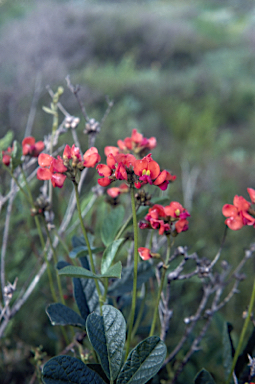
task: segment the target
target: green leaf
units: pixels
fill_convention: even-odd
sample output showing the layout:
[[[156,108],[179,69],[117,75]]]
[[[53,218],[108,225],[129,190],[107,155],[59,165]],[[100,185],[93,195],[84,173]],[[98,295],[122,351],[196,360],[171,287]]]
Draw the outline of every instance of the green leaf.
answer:
[[[108,277],[106,278],[117,277],[119,280],[121,277],[122,265],[120,261],[119,261],[112,266],[103,274],[102,273],[102,277]]]
[[[109,288],[107,293],[111,296],[120,296],[132,291],[133,287],[133,265],[128,267],[123,268],[122,272],[122,276],[120,280],[116,280]],[[155,274],[154,270],[154,266],[148,262],[142,261],[144,262],[142,262],[138,264],[137,285],[137,289],[139,289],[142,285],[144,283],[151,277]]]
[[[102,367],[105,373],[110,380],[114,380],[118,374],[122,364],[122,358],[126,335],[126,325],[125,320],[121,312],[112,306],[108,305],[104,305],[102,308],[102,316],[95,313],[90,314],[87,319],[86,326],[89,339],[99,358]]]
[[[249,362],[248,358],[248,354],[251,356],[253,356],[254,351],[255,339],[255,328],[254,326],[251,334],[242,352],[239,356],[236,364],[235,371],[237,377],[239,378],[240,375]]]
[[[194,383],[195,384],[215,384],[215,382],[210,373],[204,369],[202,369],[197,375],[195,378]]]
[[[70,258],[77,258],[87,256],[89,253],[87,246],[81,245],[80,246],[73,248],[69,254]],[[94,248],[92,246],[91,250],[93,254],[96,254],[104,251],[104,249],[105,248],[101,247]]]
[[[103,242],[106,246],[109,246],[113,241],[123,221],[125,213],[124,207],[120,205],[108,212],[106,208],[105,213],[102,221],[101,232],[101,238]]]
[[[53,110],[45,106],[42,107],[42,108],[45,112],[49,114],[56,115],[56,112]]]
[[[94,371],[107,383],[109,383],[109,381],[102,368],[100,364],[96,364],[90,363],[91,364],[87,364],[87,367]]]
[[[113,241],[105,250],[102,258],[101,265],[101,273],[103,274],[108,270],[112,263],[117,253],[120,246],[121,246],[125,239],[124,238],[120,238],[120,239]]]
[[[3,138],[0,139],[0,152],[7,149],[11,144],[13,139],[13,133],[12,131],[8,131]]]
[[[73,278],[74,292],[74,296],[81,315],[85,321],[90,313],[99,309],[99,300],[98,293],[96,289],[95,281],[92,279],[77,278]],[[104,291],[103,285],[99,282],[100,289],[103,295]]]
[[[74,311],[66,306],[60,303],[53,303],[55,304],[51,304],[46,308],[46,312],[53,326],[54,325],[63,325],[61,326],[70,325],[85,328],[85,320],[79,315]]]
[[[233,349],[230,333],[232,329],[232,326],[229,324],[225,322],[224,324],[223,337],[222,344],[223,342],[223,363],[225,375],[225,379],[227,379],[230,373],[232,365],[232,359],[233,361],[232,354],[232,347]]]
[[[44,384],[89,384],[105,384],[102,378],[94,371],[88,368],[82,361],[70,356],[61,355],[63,356],[58,356],[51,359],[44,365],[42,373],[42,377]]]
[[[61,275],[72,277],[84,278],[97,279],[106,278],[104,277],[111,278],[120,278],[120,274],[121,268],[120,269],[121,263],[119,262],[116,264],[106,273],[104,274],[95,274],[89,270],[82,267],[73,266],[69,266],[65,267],[58,272],[60,276]]]
[[[167,352],[165,344],[160,339],[158,336],[149,337],[138,344],[129,354],[127,360],[122,369],[117,379],[116,384],[141,384],[145,383],[157,373],[161,367],[164,361]]]
[[[13,144],[13,149],[11,153],[11,165],[13,170],[19,166],[21,164],[22,164],[21,158],[22,156],[22,148],[20,144],[15,140]]]

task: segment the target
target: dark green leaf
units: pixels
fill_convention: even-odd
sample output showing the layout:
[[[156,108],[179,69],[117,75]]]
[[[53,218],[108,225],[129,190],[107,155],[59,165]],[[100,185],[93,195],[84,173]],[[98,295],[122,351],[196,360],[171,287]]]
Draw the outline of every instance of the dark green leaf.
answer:
[[[85,240],[83,236],[73,236],[72,239],[72,247],[75,248],[81,246],[86,246],[86,244]]]
[[[99,374],[102,379],[107,383],[109,383],[109,381],[102,368],[100,364],[87,364],[87,367]]]
[[[99,299],[94,279],[75,278],[73,279],[74,291],[74,296],[80,312],[84,320],[85,320],[90,313],[99,309]],[[99,282],[100,289],[103,295],[104,289],[101,283]]]
[[[204,369],[202,369],[197,375],[195,378],[194,383],[195,384],[215,384],[215,382],[212,377],[210,373]]]
[[[127,267],[123,268],[122,272],[122,276],[120,280],[116,280],[109,288],[107,293],[111,296],[120,296],[132,291],[133,287],[133,266],[129,266],[131,267]],[[151,277],[154,276],[154,266],[148,262],[144,262],[144,261],[138,264],[138,274],[137,289],[139,289],[142,285],[144,283]]]
[[[53,303],[55,304],[51,304],[46,308],[46,312],[53,326],[54,325],[63,325],[61,326],[70,325],[85,328],[85,320],[79,315],[74,311],[66,306],[60,303]]]
[[[101,273],[103,274],[108,270],[112,263],[117,253],[119,248],[122,244],[125,239],[124,238],[120,238],[120,239],[113,241],[105,250],[102,258],[101,265]]]
[[[161,367],[164,361],[166,354],[166,346],[157,336],[153,336],[149,337],[138,344],[129,354],[127,360],[122,369],[117,379],[116,384],[141,384],[145,383],[157,373]]]
[[[51,359],[44,365],[42,374],[43,382],[46,384],[105,384],[101,377],[94,371],[88,368],[82,361],[70,356],[65,356],[61,355],[63,356],[58,356]]]
[[[11,166],[13,170],[22,163],[21,159],[22,155],[22,148],[20,144],[15,140],[13,144],[13,149],[11,153]]]
[[[114,380],[118,374],[122,364],[122,358],[126,334],[126,327],[125,320],[121,312],[112,306],[108,305],[104,305],[102,308],[102,316],[95,313],[90,314],[87,319],[86,325],[88,336],[93,347],[97,353],[102,367],[105,373],[110,380]]]
[[[86,269],[82,267],[72,266],[69,266],[65,267],[59,271],[59,275],[63,275],[65,276],[83,278],[100,279],[105,277],[109,278],[113,278],[115,277],[119,278],[120,273],[119,272],[119,267],[114,269],[112,273],[100,274],[95,274],[89,270]],[[119,265],[120,262],[116,263]]]
[[[58,262],[56,266],[57,269],[59,270],[71,264],[65,261],[62,260]]]
[[[113,209],[109,212],[108,212],[106,208],[105,213],[102,221],[101,232],[101,238],[103,242],[106,246],[109,246],[113,241],[120,227],[123,222],[125,211],[123,206],[120,205]]]
[[[223,363],[225,375],[225,379],[227,379],[230,373],[232,365],[232,342],[230,334],[231,330],[230,324],[229,324],[225,322],[224,324],[223,337],[223,341],[222,339],[223,345]]]

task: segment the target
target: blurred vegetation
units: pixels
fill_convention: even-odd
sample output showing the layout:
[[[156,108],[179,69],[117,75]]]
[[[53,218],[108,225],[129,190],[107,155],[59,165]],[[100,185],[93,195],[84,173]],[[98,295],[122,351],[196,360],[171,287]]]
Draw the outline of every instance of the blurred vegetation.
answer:
[[[190,250],[212,259],[218,250],[224,231],[224,219],[220,210],[224,203],[231,203],[235,194],[241,194],[247,197],[246,187],[254,187],[255,171],[254,133],[255,117],[255,8],[251,1],[148,1],[140,2],[108,1],[52,1],[0,2],[0,97],[1,137],[9,130],[13,131],[16,139],[22,140],[25,130],[35,87],[39,84],[40,94],[32,133],[38,140],[51,129],[51,119],[41,109],[41,105],[48,105],[50,100],[45,87],[48,83],[53,89],[59,85],[65,85],[65,76],[70,73],[72,83],[79,83],[82,88],[81,94],[90,117],[101,119],[106,108],[105,95],[114,100],[115,105],[107,119],[96,144],[102,153],[104,145],[115,145],[117,140],[129,135],[135,127],[147,137],[156,136],[159,144],[153,156],[163,167],[171,170],[179,178],[167,191],[171,199],[190,204],[191,218],[189,231],[178,238],[176,244],[188,245]],[[42,342],[49,354],[55,353],[52,341],[55,336],[44,312],[45,299],[49,299],[49,291],[40,283],[40,293],[34,294],[26,308],[21,311],[7,334],[6,343],[17,343],[17,337],[24,347]],[[18,274],[20,281],[25,281],[32,268],[29,252],[35,241],[30,218],[22,201],[16,201],[15,210],[12,220],[12,227],[21,230],[19,237],[15,237],[15,230],[9,247],[8,278],[12,281]],[[254,266],[249,265],[247,272],[249,279],[241,285],[241,291],[228,305],[223,314],[225,319],[233,323],[237,336],[242,324],[242,314],[249,299]],[[242,256],[244,250],[254,239],[254,228],[246,228],[238,232],[228,234],[222,257],[235,266]],[[211,338],[204,351],[197,354],[183,380],[192,377],[203,364],[209,370],[216,371],[207,360],[206,353],[218,353],[217,344],[221,342],[223,318],[215,319]],[[179,300],[182,309],[195,298],[193,291],[180,285],[172,296]],[[62,103],[71,114],[81,116],[77,102],[67,89],[62,98]],[[29,304],[34,310],[29,317],[33,325],[32,316],[38,321],[39,315],[43,322],[32,326],[24,321]],[[188,179],[196,169],[199,174],[189,200]],[[1,169],[1,194],[5,193],[8,187],[8,178]],[[174,334],[180,334],[182,325],[178,320],[178,315],[183,317],[181,309],[176,315]],[[61,202],[65,202],[66,196],[61,190]],[[0,223],[2,232],[4,223],[3,218]],[[9,378],[8,384],[17,383]],[[45,331],[49,339],[45,342]],[[41,341],[38,335],[44,333]],[[83,131],[82,123],[78,130]]]

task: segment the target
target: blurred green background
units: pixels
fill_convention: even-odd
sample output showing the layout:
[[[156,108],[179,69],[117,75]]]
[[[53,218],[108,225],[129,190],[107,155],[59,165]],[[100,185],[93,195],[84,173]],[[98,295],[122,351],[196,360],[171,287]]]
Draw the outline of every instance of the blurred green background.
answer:
[[[255,4],[249,0],[173,1],[84,1],[79,0],[11,1],[1,0],[0,5],[0,95],[1,137],[11,129],[18,140],[23,139],[35,89],[39,94],[32,133],[39,141],[46,132],[51,132],[51,117],[43,112],[41,106],[50,104],[47,83],[54,91],[60,84],[66,88],[61,101],[71,115],[82,116],[76,101],[66,86],[65,77],[69,74],[72,82],[81,84],[81,94],[90,117],[100,120],[106,108],[106,95],[114,101],[114,106],[104,125],[96,143],[101,153],[105,145],[116,145],[116,141],[130,135],[134,127],[147,137],[157,136],[158,146],[154,151],[153,158],[177,175],[177,179],[166,192],[170,199],[180,201],[191,213],[189,232],[179,236],[175,245],[188,245],[190,251],[212,259],[218,250],[224,231],[224,219],[221,210],[223,204],[231,203],[235,194],[248,198],[246,187],[255,188],[255,148]],[[31,347],[44,342],[46,350],[52,351],[54,342],[53,331],[44,312],[45,298],[50,299],[45,285],[40,284],[40,294],[34,293],[18,315],[8,333],[5,348],[10,351],[14,339],[17,344],[17,362],[24,368],[22,353],[18,354],[19,348],[29,351]],[[26,264],[33,241],[33,231],[30,243],[21,233],[28,233],[31,224],[23,205],[18,201],[12,225],[20,228],[20,236],[14,235],[9,250],[11,258],[7,260],[8,278],[11,282],[18,274],[21,281],[25,281],[30,271],[31,264]],[[233,324],[237,338],[242,325],[242,313],[248,305],[255,265],[251,260],[246,270],[248,279],[241,286],[241,291],[221,313],[225,319]],[[229,231],[222,257],[234,266],[243,258],[244,250],[254,239],[254,229],[248,227],[236,232]],[[205,347],[205,353],[214,349],[221,365],[218,346],[221,341],[222,321],[218,316]],[[215,370],[201,352],[194,366]],[[8,186],[8,176],[0,169],[2,195],[6,193]],[[179,297],[179,306],[191,303],[195,296],[189,291],[185,298]],[[26,311],[30,312],[30,324],[25,323]],[[84,123],[83,119],[77,131],[82,134]],[[44,328],[48,331],[49,341],[45,342]],[[0,224],[3,231],[4,217],[2,213]],[[82,144],[84,152],[87,147],[86,138]],[[10,362],[8,369],[13,370]]]

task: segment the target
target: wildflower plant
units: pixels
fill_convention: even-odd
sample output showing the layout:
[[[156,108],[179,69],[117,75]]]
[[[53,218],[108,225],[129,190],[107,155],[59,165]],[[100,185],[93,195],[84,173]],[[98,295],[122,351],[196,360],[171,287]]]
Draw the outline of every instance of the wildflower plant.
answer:
[[[59,101],[64,89],[59,88],[55,94],[50,88],[51,105],[43,110],[53,117],[51,134],[40,141],[31,136],[25,137],[20,145],[17,141],[12,144],[7,136],[1,140],[1,160],[3,171],[8,172],[12,180],[10,192],[1,198],[1,207],[8,203],[3,240],[1,260],[1,277],[2,299],[0,319],[0,337],[4,336],[5,331],[11,320],[24,305],[46,270],[53,302],[46,307],[46,312],[52,325],[60,327],[64,352],[46,361],[45,353],[37,360],[36,371],[39,380],[45,384],[74,383],[118,384],[127,383],[145,384],[151,379],[161,382],[175,383],[194,353],[198,350],[215,314],[234,296],[242,279],[241,268],[252,256],[255,249],[252,245],[232,274],[228,262],[222,262],[220,272],[214,268],[220,258],[226,232],[219,251],[211,260],[202,259],[195,253],[189,255],[187,247],[174,247],[176,236],[184,236],[189,227],[190,214],[180,202],[171,199],[170,185],[176,178],[169,169],[162,169],[151,153],[157,144],[156,137],[147,138],[135,128],[129,137],[118,139],[117,146],[107,145],[102,156],[94,144],[113,103],[109,102],[101,123],[89,118],[77,90],[67,78],[67,85],[82,107],[83,116],[86,122],[84,134],[80,143],[76,130],[80,119],[69,114]],[[40,242],[40,251],[43,258],[39,269],[28,284],[19,287],[18,276],[13,283],[7,283],[5,266],[11,210],[14,198],[21,193],[32,215]],[[168,337],[172,331],[170,326],[174,311],[170,290],[175,281],[190,281],[195,276],[201,284],[202,297],[189,317],[184,317],[185,331],[173,349],[168,346]],[[247,225],[255,227],[255,211],[250,207],[255,201],[255,190],[248,188],[251,203],[241,196],[235,196],[233,205],[225,204],[221,212],[226,218],[226,226],[233,230],[238,230]],[[251,380],[254,375],[254,364],[251,351],[249,361],[237,364],[255,298],[255,286],[242,332],[236,352],[228,350],[224,363],[227,384],[233,377],[235,381],[249,362],[251,369],[245,380]],[[72,190],[62,221],[58,222],[53,200],[68,183],[72,183]],[[88,175],[87,169],[91,167],[97,180],[85,210],[81,196],[82,187]],[[97,215],[96,220],[101,223],[100,230],[89,230],[86,214],[94,205]],[[194,379],[194,383],[214,383],[214,378],[203,368]],[[77,305],[72,308],[67,304],[67,288],[63,285],[72,279],[72,292]],[[140,330],[146,310],[150,315],[151,320],[146,336]],[[70,137],[70,132],[74,143],[69,142],[60,148],[60,137]],[[225,329],[226,345],[232,343],[230,331]],[[40,184],[40,194],[36,196],[32,181]],[[111,208],[100,212],[103,198]],[[65,236],[68,232],[73,234],[71,246]],[[66,257],[60,257],[59,244],[64,250]],[[63,122],[59,124],[59,110],[64,114]],[[148,296],[155,292],[153,304]],[[88,137],[88,146],[84,145],[84,137]],[[23,292],[19,297],[14,295],[16,291]],[[148,232],[146,243],[143,237]]]

